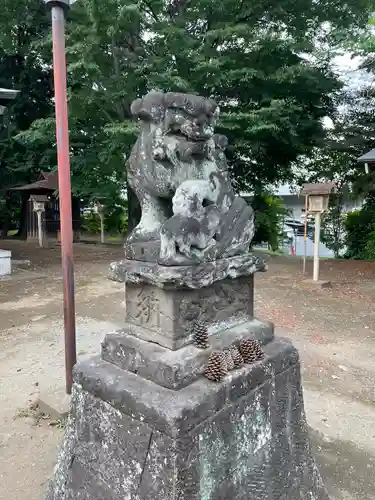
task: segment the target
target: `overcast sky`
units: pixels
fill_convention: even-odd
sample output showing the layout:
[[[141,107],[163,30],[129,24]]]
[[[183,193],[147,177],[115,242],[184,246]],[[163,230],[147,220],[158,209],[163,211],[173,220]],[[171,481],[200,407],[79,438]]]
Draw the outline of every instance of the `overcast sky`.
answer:
[[[367,76],[366,72],[358,70],[358,67],[361,61],[360,57],[352,57],[349,53],[344,55],[336,57],[333,62],[334,64],[334,69],[338,71],[345,84],[354,89],[358,87],[366,82]]]

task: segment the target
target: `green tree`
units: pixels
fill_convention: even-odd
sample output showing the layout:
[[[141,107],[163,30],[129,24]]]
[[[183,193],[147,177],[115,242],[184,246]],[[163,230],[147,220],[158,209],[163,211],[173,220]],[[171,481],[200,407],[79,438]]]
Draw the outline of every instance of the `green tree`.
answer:
[[[364,88],[343,92],[337,102],[337,111],[333,116],[334,120],[333,127],[327,131],[326,138],[312,152],[308,158],[300,159],[297,181],[300,185],[305,182],[335,182],[337,192],[330,197],[329,209],[324,215],[322,223],[322,240],[334,253],[337,258],[345,246],[345,235],[346,217],[344,213],[344,204],[357,198],[365,198],[372,189],[375,174],[366,174],[363,166],[358,163],[357,158],[373,146],[375,139],[374,114],[374,104],[372,95]],[[355,214],[348,223],[353,233],[353,221],[357,220]]]
[[[301,185],[306,182],[313,183],[335,182],[335,192],[330,195],[328,211],[323,214],[321,236],[322,241],[334,254],[335,258],[339,257],[345,245],[345,220],[344,209],[345,203],[358,196],[358,190],[354,186],[360,175],[357,159],[358,155],[358,148],[353,148],[349,138],[349,131],[341,122],[336,122],[335,127],[327,133],[326,139],[320,147],[315,147],[309,158],[305,158],[297,175],[297,183]]]
[[[136,137],[137,126],[131,118],[130,104],[144,89],[140,90],[137,83],[136,68],[137,57],[130,54],[130,61],[124,43],[132,19],[128,20],[125,13],[118,13],[115,1],[106,1],[102,6],[100,2],[76,2],[71,10],[67,25],[67,45],[70,143],[71,155],[72,189],[74,194],[89,202],[99,198],[111,209],[124,204],[123,193],[126,180],[125,171],[125,160]],[[38,146],[48,152],[45,159],[56,169],[56,160],[54,118],[53,113],[51,116],[37,121],[24,133],[18,135],[18,141],[27,147]],[[47,39],[38,46],[47,66],[51,64],[51,41]]]
[[[52,103],[51,71],[42,61],[36,44],[48,35],[49,29],[48,15],[43,4],[38,0],[22,0],[15,2],[8,0],[3,0],[0,24],[0,87],[20,90],[19,94],[9,107],[7,111],[5,120],[0,120],[0,186],[3,191],[9,186],[30,182],[43,167],[43,159],[46,153],[45,149],[34,143],[27,147],[16,139],[19,132],[28,130],[34,121],[52,114]],[[12,195],[2,202],[6,208],[3,212],[2,223],[2,232],[6,235],[8,225],[16,207],[19,203],[19,198]],[[20,219],[23,223],[20,228],[21,233],[25,227],[26,218],[23,210]],[[22,208],[26,209],[26,200],[23,200]]]
[[[338,192],[330,195],[330,197],[328,210],[323,215],[321,231],[321,240],[329,249],[333,251],[335,258],[339,258],[345,246],[345,225],[344,204],[344,193],[342,189]]]
[[[375,224],[375,199],[374,195],[369,195],[363,207],[359,210],[348,214],[345,221],[346,239],[346,257],[352,259],[371,259],[375,255],[374,248],[375,240],[374,236]]]
[[[324,133],[321,119],[334,111],[333,96],[342,86],[329,67],[331,51],[326,48],[334,45],[340,35],[365,24],[367,4],[366,0],[324,0],[317,5],[313,0],[304,0],[296,4],[293,0],[249,2],[202,0],[175,0],[167,3],[160,0],[140,0],[131,3],[127,0],[83,0],[74,4],[68,25],[69,101],[72,160],[73,188],[83,196],[104,196],[114,200],[124,182],[124,163],[136,136],[136,127],[130,117],[130,104],[133,99],[152,89],[194,92],[216,99],[222,108],[220,131],[228,136],[230,143],[228,157],[233,176],[239,189],[254,188],[257,192],[266,185],[293,178],[292,163],[299,155],[308,154]],[[36,122],[22,139],[28,145],[35,141],[53,144],[52,128],[49,120]]]
[[[285,218],[288,214],[288,211],[285,207],[281,198],[275,197],[270,193],[268,194],[256,195],[251,203],[255,213],[255,234],[252,243],[254,245],[265,243],[274,251],[278,250],[283,238],[283,225]]]

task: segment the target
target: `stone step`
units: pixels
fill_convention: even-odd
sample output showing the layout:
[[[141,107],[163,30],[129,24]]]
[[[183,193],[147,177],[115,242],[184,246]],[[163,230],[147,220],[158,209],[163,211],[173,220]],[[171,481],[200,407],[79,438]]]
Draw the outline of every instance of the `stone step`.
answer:
[[[102,359],[128,371],[135,373],[146,379],[152,380],[161,386],[176,390],[192,383],[202,375],[210,353],[214,350],[221,350],[245,338],[254,338],[264,345],[272,341],[274,337],[273,323],[263,322],[254,319],[217,332],[211,332],[209,339],[210,348],[201,350],[191,344],[185,346],[175,351],[137,337],[138,327],[130,324],[124,329],[120,330],[115,333],[107,334],[102,344]]]

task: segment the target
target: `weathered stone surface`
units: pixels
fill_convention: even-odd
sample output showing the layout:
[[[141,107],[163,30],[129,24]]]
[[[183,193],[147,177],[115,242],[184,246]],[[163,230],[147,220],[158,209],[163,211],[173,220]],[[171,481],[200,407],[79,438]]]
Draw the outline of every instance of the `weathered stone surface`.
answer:
[[[235,280],[228,279],[216,282],[211,285],[198,290],[181,287],[170,287],[159,288],[154,285],[127,283],[126,292],[126,322],[130,325],[133,335],[174,350],[179,348],[191,341],[191,332],[194,324],[199,319],[208,323],[211,334],[226,329],[236,324],[240,324],[253,317],[253,275]]]
[[[159,433],[141,422],[120,412],[108,404],[94,397],[76,385],[72,397],[72,409],[63,446],[56,469],[55,478],[47,495],[47,499],[82,499],[104,500],[148,498],[139,494],[150,481],[146,479],[153,467],[155,450],[159,444],[166,446],[166,439],[160,439]],[[160,476],[157,486],[168,499],[169,484]],[[168,457],[166,453],[166,460],[164,466],[168,464]],[[65,460],[69,454],[69,461]]]
[[[118,262],[114,262],[110,264],[109,278],[118,281],[137,283],[146,283],[155,285],[162,288],[175,286],[199,289],[228,278],[232,279],[244,276],[250,276],[257,272],[267,270],[267,266],[261,257],[250,254],[238,256],[234,256],[192,266],[162,266],[156,263],[125,259]]]
[[[127,178],[141,205],[141,221],[130,235],[126,244],[126,258],[136,258],[140,252],[143,260],[158,262],[166,266],[196,264],[234,255],[241,255],[247,253],[254,234],[254,216],[252,208],[242,199],[235,195],[231,183],[224,151],[228,142],[226,137],[214,134],[214,129],[219,113],[219,108],[215,102],[195,95],[172,93],[151,92],[142,98],[134,101],[131,108],[134,116],[140,120],[140,134],[134,146],[127,164]],[[158,245],[149,245],[156,240]],[[155,251],[159,246],[159,256]]]
[[[212,412],[221,410],[226,406],[234,403],[262,384],[291,366],[298,362],[298,353],[290,342],[282,339],[277,339],[263,347],[266,357],[264,361],[255,363],[229,373],[222,383],[218,385],[208,382],[203,376],[191,384],[176,391],[162,387],[133,373],[126,371],[110,363],[104,361],[98,357],[78,364],[75,370],[75,381],[88,391],[105,401],[109,402],[119,410],[141,421],[149,424],[160,431],[174,437],[181,437],[212,415]]]
[[[138,338],[134,336],[134,330],[129,328],[107,335],[102,344],[102,358],[107,361],[121,368],[135,373],[164,387],[177,390],[190,384],[201,376],[210,353],[214,350],[219,350],[239,341],[244,338],[255,338],[263,344],[269,343],[274,337],[273,327],[272,323],[265,323],[255,320],[250,320],[221,331],[210,336],[210,348],[202,350],[191,344],[175,351]]]
[[[172,207],[173,215],[162,226],[160,232],[160,257],[159,262],[168,265],[194,264],[208,260],[213,260],[214,254],[208,256],[208,251],[216,246],[216,241],[214,237],[218,229],[221,217],[220,209],[216,204],[219,191],[217,187],[219,183],[211,173],[209,180],[188,180],[181,183],[178,187],[172,199]],[[210,202],[206,207],[203,202]]]
[[[232,498],[236,500],[295,500],[299,499],[329,500],[312,457],[306,429],[297,352],[289,342],[277,340],[265,345],[266,359],[232,372],[218,385],[202,379],[178,391],[169,390],[98,359],[82,363],[76,367],[71,415],[53,481],[46,500],[215,500]]]
[[[125,282],[126,280],[126,273],[125,269],[123,265],[123,261],[114,261],[109,264],[108,273],[108,279],[109,279],[116,282]]]
[[[201,262],[207,262],[229,256],[247,253],[255,231],[253,209],[241,198],[235,195],[227,177],[222,176],[217,173],[211,173],[208,180],[191,180],[185,181],[177,188],[172,200],[172,209],[174,215],[163,224],[160,231],[160,254],[159,263],[166,265],[180,265],[197,264]]]
[[[250,500],[329,500],[312,457],[306,432],[298,354],[291,342],[273,337],[273,325],[257,322],[254,318],[254,273],[267,268],[262,260],[246,252],[246,241],[252,230],[252,213],[247,211],[240,199],[231,199],[215,230],[215,252],[205,262],[192,265],[174,265],[183,257],[189,259],[201,251],[213,234],[207,212],[203,213],[200,224],[184,226],[184,218],[165,223],[161,211],[159,190],[169,186],[154,164],[154,193],[144,184],[137,186],[148,191],[139,191],[147,217],[142,219],[127,245],[128,255],[143,257],[138,260],[129,259],[111,266],[111,278],[126,282],[126,323],[123,331],[107,335],[103,343],[101,356],[79,363],[75,368],[71,415],[55,473],[46,500]],[[222,382],[216,384],[201,376],[210,352],[238,343],[245,337],[259,339],[263,345],[264,359],[229,372]],[[204,107],[215,114],[215,106],[205,100],[185,98],[179,94],[169,94],[171,114],[165,110],[165,95],[160,93],[160,105],[155,106],[154,94],[136,104],[137,113],[149,123],[150,131],[160,117],[174,121],[182,109],[180,128],[189,135],[202,133],[201,125],[185,117]],[[198,319],[206,323],[209,335],[209,349],[201,350],[191,344],[192,327]],[[199,157],[207,153],[202,144],[176,144],[176,138],[166,138],[183,155]],[[165,267],[153,260],[160,250],[160,227],[165,228],[167,251]],[[147,134],[138,140],[138,153],[146,162],[145,145],[149,139]],[[203,200],[193,183],[187,206]],[[174,206],[175,216],[186,200],[182,200]],[[180,191],[191,189],[181,178]],[[197,161],[194,166],[199,170],[203,165]],[[170,227],[181,222],[179,230]],[[147,225],[151,220],[155,222],[155,228]],[[146,235],[150,238],[147,242],[141,240]],[[244,241],[237,236],[244,233]],[[217,260],[218,255],[229,256]]]

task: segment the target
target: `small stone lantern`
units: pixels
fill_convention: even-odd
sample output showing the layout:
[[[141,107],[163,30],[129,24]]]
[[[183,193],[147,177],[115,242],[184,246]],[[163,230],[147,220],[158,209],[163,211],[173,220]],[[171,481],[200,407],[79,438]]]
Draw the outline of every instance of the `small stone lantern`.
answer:
[[[328,196],[321,194],[311,194],[308,198],[308,211],[312,213],[321,213],[327,210],[329,201],[329,196]]]
[[[31,195],[30,199],[32,200],[33,204],[33,209],[35,213],[36,211],[38,222],[38,234],[39,246],[42,247],[44,246],[45,236],[43,228],[42,219],[42,215],[45,211],[45,204],[48,200],[48,197],[45,195]]]
[[[321,214],[328,209],[330,195],[335,191],[335,182],[327,182],[325,183],[316,183],[304,184],[301,193],[302,194],[308,196],[308,212],[313,214],[315,218],[314,253],[313,280],[315,282],[319,282],[319,248],[320,242],[321,220]]]
[[[100,220],[101,232],[101,243],[104,244],[105,242],[104,225],[105,209],[105,205],[103,201],[104,200],[96,200],[95,203],[96,208],[99,215]]]

